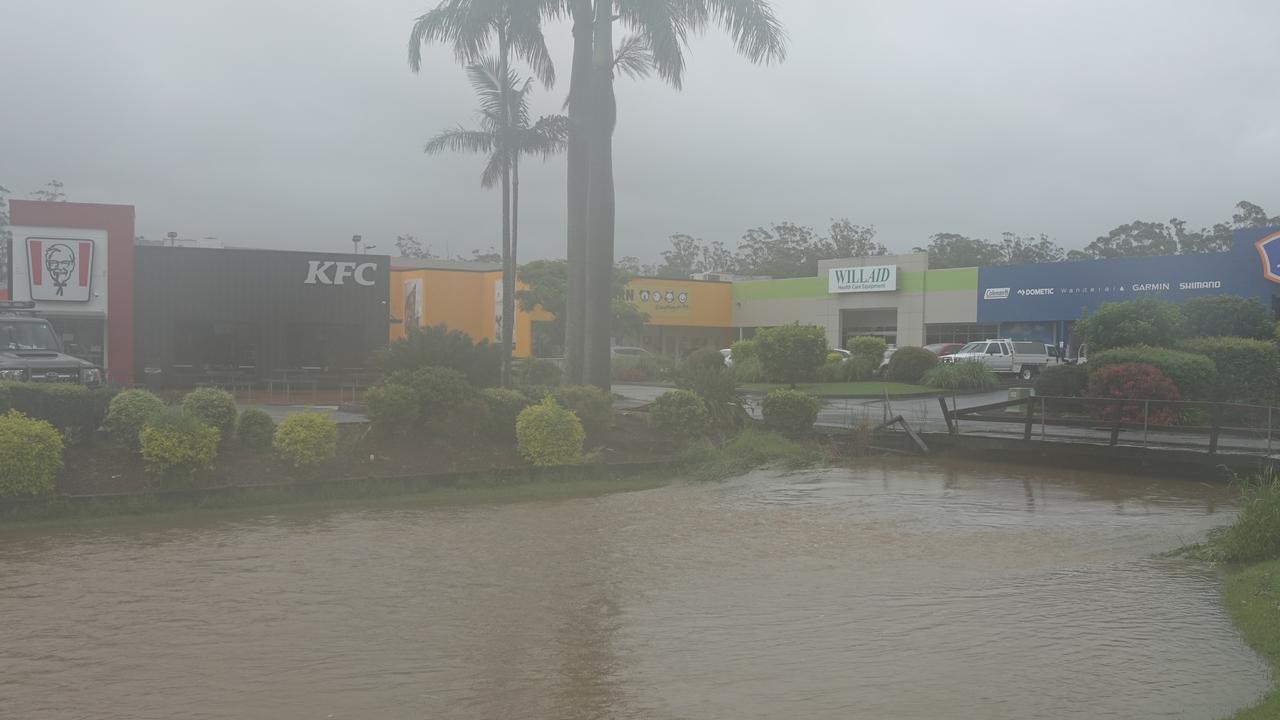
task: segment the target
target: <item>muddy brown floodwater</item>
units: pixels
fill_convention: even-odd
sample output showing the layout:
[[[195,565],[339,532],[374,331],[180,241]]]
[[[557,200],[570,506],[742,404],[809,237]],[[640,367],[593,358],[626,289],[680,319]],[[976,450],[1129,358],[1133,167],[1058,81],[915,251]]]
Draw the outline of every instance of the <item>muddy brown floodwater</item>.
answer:
[[[1223,486],[993,465],[891,464],[780,475],[762,472],[732,481],[545,503],[281,513],[185,524],[121,523],[92,529],[0,531],[0,709],[5,718],[273,718],[658,718],[983,718],[1217,718],[1253,701],[1270,685],[1269,669],[1241,643],[1219,604],[1217,575],[1203,564],[1154,557],[1232,519],[1231,491]]]

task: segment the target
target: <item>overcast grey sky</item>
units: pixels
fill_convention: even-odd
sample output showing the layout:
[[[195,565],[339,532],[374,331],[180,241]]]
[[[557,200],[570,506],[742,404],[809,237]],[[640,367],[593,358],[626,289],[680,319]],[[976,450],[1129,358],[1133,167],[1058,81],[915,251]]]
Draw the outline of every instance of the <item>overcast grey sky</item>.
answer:
[[[1197,228],[1227,218],[1240,198],[1280,213],[1280,3],[1268,0],[905,1],[775,0],[790,37],[789,58],[778,67],[755,67],[737,56],[718,30],[694,40],[685,89],[677,93],[655,80],[618,82],[619,122],[615,139],[619,253],[654,260],[675,231],[734,243],[748,227],[783,220],[821,226],[832,216],[875,225],[890,250],[906,250],[941,231],[993,237],[1004,231],[1048,234],[1076,248],[1124,221],[1181,217]],[[456,253],[499,245],[498,195],[479,188],[480,158],[423,156],[422,142],[445,126],[472,123],[474,104],[463,73],[442,49],[428,51],[420,76],[406,69],[406,41],[412,20],[437,0],[338,1],[6,0],[0,22],[0,182],[21,197],[53,177],[63,181],[70,200],[136,204],[139,233],[156,239],[169,230],[237,245],[344,251],[355,232],[386,250],[404,232]],[[562,157],[523,172],[522,259],[564,256],[564,166]],[[547,29],[563,82],[535,96],[537,112],[558,112],[568,83],[569,28],[558,24]]]

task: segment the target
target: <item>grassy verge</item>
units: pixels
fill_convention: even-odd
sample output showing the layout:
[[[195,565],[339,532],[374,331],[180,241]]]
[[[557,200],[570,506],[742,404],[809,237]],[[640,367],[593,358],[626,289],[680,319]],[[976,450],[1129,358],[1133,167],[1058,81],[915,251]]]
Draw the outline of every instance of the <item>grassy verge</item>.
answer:
[[[778,434],[753,428],[749,428],[722,446],[717,446],[705,440],[691,445],[682,458],[684,469],[682,474],[692,480],[705,481],[721,480],[743,474],[760,467],[773,466],[795,469],[817,465],[822,459],[822,454],[816,449],[800,444]]]
[[[1280,560],[1269,560],[1233,569],[1227,576],[1223,592],[1224,602],[1229,614],[1248,645],[1272,664],[1276,679],[1280,683]],[[1258,705],[1237,712],[1230,720],[1274,720],[1280,717],[1280,688],[1274,688]]]
[[[937,393],[935,389],[920,385],[888,382],[847,382],[843,383],[815,383],[799,384],[796,389],[818,396],[845,397],[863,396],[868,397],[881,397],[887,392],[890,397],[898,396]],[[766,393],[774,389],[791,387],[785,384],[765,383],[751,383],[742,386],[744,390],[754,393]]]
[[[227,516],[289,507],[338,508],[431,506],[556,500],[654,488],[669,483],[676,471],[653,468],[629,472],[606,467],[584,466],[521,474],[476,474],[347,480],[308,484],[257,487],[247,486],[206,491],[101,497],[89,499],[52,498],[46,501],[9,505],[0,512],[0,527],[97,524],[142,517],[161,519],[190,517]]]

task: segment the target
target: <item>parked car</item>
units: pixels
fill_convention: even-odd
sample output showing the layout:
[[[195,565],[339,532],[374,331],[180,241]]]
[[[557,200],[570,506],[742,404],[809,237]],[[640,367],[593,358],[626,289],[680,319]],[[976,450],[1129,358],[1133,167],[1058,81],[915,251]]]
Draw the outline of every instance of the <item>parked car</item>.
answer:
[[[724,359],[724,363],[726,367],[733,367],[732,352],[733,351],[729,348],[719,350]]]
[[[837,354],[841,356],[843,360],[848,360],[852,358],[852,353],[846,349],[840,348],[832,348],[828,350],[828,354],[833,353]]]
[[[620,357],[653,357],[653,354],[644,348],[623,346],[611,347],[611,357],[617,358]]]
[[[93,387],[101,385],[103,381],[102,370],[90,362],[66,354],[57,333],[47,321],[33,314],[34,302],[2,302],[0,306],[0,380],[42,383],[77,384]]]
[[[950,363],[975,361],[983,363],[990,370],[999,374],[1013,374],[1025,381],[1032,380],[1042,368],[1049,364],[1050,360],[1045,344],[1037,342],[998,339],[973,342],[966,345],[959,351],[940,360]]]
[[[955,353],[964,347],[964,343],[936,343],[923,346],[923,348],[933,353],[940,358],[951,355]]]

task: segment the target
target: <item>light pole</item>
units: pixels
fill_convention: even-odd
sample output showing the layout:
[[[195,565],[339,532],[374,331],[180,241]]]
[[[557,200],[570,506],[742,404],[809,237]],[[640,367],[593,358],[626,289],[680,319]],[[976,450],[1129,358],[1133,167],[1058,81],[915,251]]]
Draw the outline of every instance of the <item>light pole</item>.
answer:
[[[360,251],[360,248],[362,240],[362,236],[359,234],[354,234],[351,240],[354,246],[354,251],[357,255]]]

